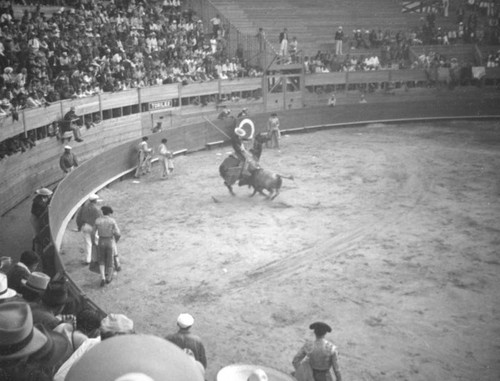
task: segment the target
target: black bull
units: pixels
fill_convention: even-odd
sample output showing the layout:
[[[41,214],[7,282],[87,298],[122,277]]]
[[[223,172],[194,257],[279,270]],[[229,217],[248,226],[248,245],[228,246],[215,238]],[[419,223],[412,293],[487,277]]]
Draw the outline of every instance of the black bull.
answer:
[[[272,200],[279,195],[282,184],[282,179],[284,178],[293,180],[293,176],[285,176],[277,174],[267,170],[250,165],[248,169],[250,175],[242,176],[242,170],[243,164],[235,156],[229,155],[219,167],[219,172],[224,181],[224,183],[232,195],[235,195],[232,186],[238,180],[238,186],[248,185],[253,187],[254,191],[251,196],[254,196],[257,192],[268,197]],[[268,190],[269,194],[264,193],[264,190]]]

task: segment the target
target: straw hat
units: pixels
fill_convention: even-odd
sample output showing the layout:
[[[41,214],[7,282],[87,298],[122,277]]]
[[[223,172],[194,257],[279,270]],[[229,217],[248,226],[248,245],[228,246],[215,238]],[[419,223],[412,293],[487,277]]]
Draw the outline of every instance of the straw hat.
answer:
[[[194,323],[194,319],[190,314],[186,313],[181,313],[178,317],[177,321],[177,325],[181,328],[187,328],[191,327]]]
[[[17,294],[15,290],[8,288],[8,282],[7,275],[2,272],[0,272],[0,299],[8,299],[13,297]]]
[[[49,189],[45,188],[41,188],[39,189],[38,189],[34,192],[38,195],[46,196],[50,196],[54,193]]]
[[[27,280],[21,280],[21,281],[27,289],[31,290],[38,293],[42,293],[46,290],[49,283],[51,279],[47,274],[40,272],[32,272],[29,276]]]

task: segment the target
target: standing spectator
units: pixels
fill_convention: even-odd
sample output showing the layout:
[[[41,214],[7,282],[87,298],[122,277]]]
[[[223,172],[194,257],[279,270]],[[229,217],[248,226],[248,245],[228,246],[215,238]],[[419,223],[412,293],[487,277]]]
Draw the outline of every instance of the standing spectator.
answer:
[[[31,214],[30,221],[33,228],[34,234],[34,238],[39,234],[43,227],[41,223],[41,219],[47,208],[50,202],[51,197],[53,193],[52,191],[46,188],[40,188],[35,191],[36,195],[32,201]]]
[[[339,25],[338,29],[335,34],[335,53],[337,56],[342,55],[343,55],[342,48],[343,50],[343,42],[344,36],[343,27]]]
[[[151,172],[151,161],[153,149],[148,146],[148,137],[143,137],[141,143],[139,144],[138,159],[138,165],[135,173],[135,177],[138,178],[142,175],[146,174]]]
[[[82,206],[79,210],[76,217],[76,222],[78,231],[81,231],[84,239],[85,247],[84,258],[82,261],[84,265],[89,265],[91,261],[92,257],[92,250],[93,248],[91,235],[97,218],[102,217],[101,210],[97,207],[97,202],[100,198],[95,194],[91,194],[86,202]]]
[[[111,283],[113,276],[113,270],[115,257],[117,254],[116,244],[119,240],[121,236],[120,230],[115,220],[111,216],[113,213],[113,209],[108,206],[103,206],[101,209],[103,216],[98,218],[95,222],[92,234],[92,240],[95,245],[96,239],[96,233],[98,233],[98,255],[99,269],[101,277],[101,287],[104,287],[106,283]]]
[[[221,20],[219,14],[215,14],[217,15],[210,20],[210,21],[212,25],[212,33],[214,38],[217,38],[220,30],[221,28]]]
[[[160,145],[159,146],[158,151],[159,149],[159,161],[161,166],[162,172],[162,173],[161,177],[166,178],[168,178],[169,174],[173,171],[174,167],[173,160],[173,154],[168,150],[167,145],[167,139],[163,138]]]
[[[65,174],[67,174],[71,172],[75,167],[78,167],[78,160],[76,156],[76,155],[71,152],[72,148],[72,147],[68,145],[64,147],[64,153],[61,155],[60,160],[60,167]]]
[[[14,265],[10,269],[7,274],[9,287],[15,290],[20,293],[22,292],[23,284],[22,280],[27,280],[32,272],[36,269],[40,262],[40,258],[38,254],[31,250],[27,250],[21,254],[19,262]]]
[[[177,325],[179,329],[177,333],[167,335],[166,339],[180,347],[182,349],[189,349],[193,352],[195,359],[201,363],[206,370],[207,362],[205,353],[205,349],[200,337],[192,333],[190,329],[194,323],[194,318],[190,314],[186,313],[181,313],[178,317],[177,321]]]
[[[81,118],[77,116],[75,111],[75,107],[73,106],[72,106],[69,111],[65,114],[63,120],[65,126],[64,130],[69,129],[74,132],[73,133],[74,137],[77,142],[82,142],[83,140],[81,136],[80,128],[77,122],[79,122]]]
[[[292,63],[297,63],[298,61],[297,52],[298,54],[298,44],[297,37],[293,37],[292,40],[289,45],[289,51],[291,58]]]
[[[278,117],[276,113],[272,113],[268,121],[267,126],[267,130],[268,136],[270,140],[265,144],[270,148],[278,148],[279,150],[279,140],[281,135],[280,132],[280,122]]]
[[[285,59],[288,53],[288,33],[287,28],[284,28],[282,32],[279,35],[280,51],[279,53],[282,58],[283,56],[283,60]]]
[[[315,322],[308,327],[313,330],[316,338],[314,342],[307,341],[295,356],[292,363],[296,370],[295,376],[298,381],[305,381],[304,374],[312,372],[313,380],[333,380],[332,369],[335,376],[336,381],[341,381],[341,375],[338,363],[338,353],[336,347],[330,342],[325,339],[326,333],[331,332],[331,328],[328,324],[321,322]]]

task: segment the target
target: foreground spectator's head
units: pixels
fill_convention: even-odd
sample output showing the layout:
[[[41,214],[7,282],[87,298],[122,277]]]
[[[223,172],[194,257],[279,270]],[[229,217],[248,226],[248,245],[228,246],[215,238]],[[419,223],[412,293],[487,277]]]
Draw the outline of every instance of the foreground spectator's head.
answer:
[[[33,251],[29,250],[27,250],[22,253],[20,257],[20,262],[24,264],[31,271],[35,269],[38,265],[40,262],[40,258],[38,254]]]
[[[109,339],[98,344],[88,351],[69,371],[65,379],[67,381],[161,381],[203,381],[203,376],[191,358],[179,347],[161,338],[149,335],[126,335]]]
[[[103,319],[102,320],[100,326],[100,334],[102,341],[118,335],[126,335],[135,333],[134,329],[134,325],[133,321],[126,316],[122,314],[110,314]]]
[[[102,320],[101,315],[97,310],[89,308],[85,308],[77,314],[77,329],[79,330],[89,337],[95,337],[99,336],[100,332],[101,320]]]

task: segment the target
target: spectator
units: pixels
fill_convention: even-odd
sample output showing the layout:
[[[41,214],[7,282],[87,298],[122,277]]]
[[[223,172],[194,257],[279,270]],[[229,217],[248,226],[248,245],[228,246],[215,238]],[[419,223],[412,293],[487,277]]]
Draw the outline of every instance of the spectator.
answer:
[[[52,377],[61,364],[68,359],[72,352],[69,343],[64,336],[58,333],[47,330],[43,327],[35,327],[31,309],[27,303],[21,302],[11,302],[0,305],[0,342],[5,349],[0,352],[0,367],[8,374],[7,379],[18,379],[12,375],[30,375],[22,368],[27,367],[31,372],[36,371],[41,372],[40,374]],[[38,381],[42,378],[36,378]]]
[[[133,321],[124,315],[114,314],[110,314],[100,320],[97,312],[88,309],[83,311],[78,317],[77,321],[83,320],[86,326],[83,330],[77,331],[80,335],[87,333],[90,335],[79,344],[72,355],[59,369],[55,375],[53,381],[64,381],[67,374],[74,364],[78,362],[87,352],[101,342],[116,336],[134,334]]]
[[[80,128],[77,122],[80,122],[80,117],[76,116],[75,108],[76,107],[72,106],[69,111],[65,114],[63,120],[64,126],[64,130],[68,129],[72,131],[75,139],[78,142],[82,142],[83,140],[81,136]]]
[[[288,51],[288,33],[287,28],[284,28],[282,32],[280,32],[279,37],[280,49],[279,54],[282,58],[283,59],[282,63],[286,62],[283,60],[287,57]]]
[[[2,304],[7,301],[9,301],[17,295],[17,292],[13,289],[8,287],[8,279],[6,275],[2,272],[0,272],[0,304]]]
[[[41,231],[43,227],[42,224],[42,217],[46,211],[50,202],[53,193],[50,189],[44,188],[40,188],[35,191],[36,195],[32,201],[30,221],[33,229],[34,234],[33,238],[35,238]]]
[[[92,252],[93,248],[91,235],[97,218],[102,217],[102,213],[97,204],[99,197],[95,194],[91,194],[86,202],[82,206],[79,210],[76,217],[76,222],[78,231],[81,231],[83,236],[85,245],[84,252],[84,257],[81,262],[85,265],[89,265],[92,259]]]
[[[41,301],[41,298],[47,287],[50,281],[50,277],[44,273],[35,271],[31,273],[26,281],[22,280],[23,287],[21,291],[22,296],[25,301],[31,303],[37,303]]]
[[[217,38],[221,29],[221,20],[219,14],[216,14],[210,21],[212,25],[212,33],[214,38]]]
[[[68,287],[64,280],[58,280],[56,281],[51,281],[42,296],[40,303],[34,303],[30,304],[33,315],[34,324],[40,325],[51,331],[62,322],[67,321],[74,322],[74,315],[61,315],[67,304],[69,302]]]
[[[200,337],[192,333],[190,329],[194,323],[194,319],[190,314],[186,313],[181,313],[178,317],[177,321],[177,325],[179,329],[177,333],[167,335],[166,338],[169,341],[175,344],[182,349],[189,349],[193,352],[195,359],[201,363],[206,370],[207,362],[205,353],[205,349]]]
[[[71,152],[72,148],[72,147],[68,145],[64,147],[64,153],[61,155],[60,160],[60,167],[65,174],[67,174],[71,172],[75,167],[78,167],[78,160],[76,156],[76,155]]]
[[[306,342],[302,348],[297,353],[292,361],[293,365],[296,370],[295,376],[298,381],[305,381],[304,375],[312,372],[312,378],[316,380],[332,380],[331,370],[335,375],[336,381],[341,381],[341,375],[338,363],[338,354],[335,346],[330,342],[325,339],[326,333],[331,332],[331,328],[328,324],[321,322],[315,322],[308,327],[313,330],[316,338],[314,342]]]
[[[18,263],[11,267],[7,274],[9,286],[17,292],[21,293],[23,286],[22,280],[27,280],[32,271],[36,269],[40,262],[40,257],[33,251],[29,250],[23,252]]]
[[[338,56],[343,55],[342,48],[344,36],[343,27],[339,25],[338,29],[335,34],[335,55]]]
[[[102,287],[111,282],[113,277],[113,269],[115,265],[115,261],[117,262],[116,267],[117,271],[120,271],[120,267],[117,256],[116,244],[119,240],[121,236],[120,230],[115,220],[111,216],[113,213],[113,209],[108,206],[104,206],[101,208],[103,216],[98,218],[95,222],[92,234],[92,240],[95,245],[96,243],[96,233],[98,233],[98,255],[99,269],[101,277],[101,282],[100,286]]]

